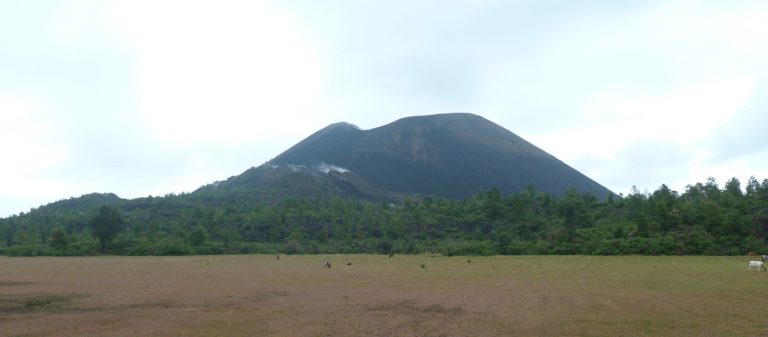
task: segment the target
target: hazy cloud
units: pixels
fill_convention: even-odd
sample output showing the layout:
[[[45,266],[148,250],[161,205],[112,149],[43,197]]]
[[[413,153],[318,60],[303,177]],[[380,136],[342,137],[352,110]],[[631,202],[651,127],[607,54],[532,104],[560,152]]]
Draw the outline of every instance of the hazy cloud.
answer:
[[[627,192],[632,185],[651,190],[664,183],[677,189],[713,176],[722,182],[733,176],[768,178],[768,140],[763,125],[768,125],[766,79],[768,72],[768,5],[763,1],[721,2],[664,1],[410,1],[111,1],[0,1],[0,146],[5,158],[0,168],[0,217],[59,199],[97,191],[131,197],[187,191],[265,162],[313,132],[334,122],[347,121],[368,130],[405,116],[462,111],[478,114],[520,135],[616,192]]]

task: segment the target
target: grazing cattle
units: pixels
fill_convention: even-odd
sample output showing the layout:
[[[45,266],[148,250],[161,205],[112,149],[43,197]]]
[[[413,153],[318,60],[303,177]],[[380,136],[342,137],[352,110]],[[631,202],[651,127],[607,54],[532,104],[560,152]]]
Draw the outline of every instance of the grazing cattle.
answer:
[[[327,268],[331,268],[331,266],[330,262],[326,261],[323,264],[324,267]]]
[[[754,252],[748,252],[748,256],[752,257],[753,256],[758,256],[758,254]]]
[[[763,261],[750,261],[749,264],[747,271],[754,269],[758,270],[759,271],[765,271],[767,270]]]

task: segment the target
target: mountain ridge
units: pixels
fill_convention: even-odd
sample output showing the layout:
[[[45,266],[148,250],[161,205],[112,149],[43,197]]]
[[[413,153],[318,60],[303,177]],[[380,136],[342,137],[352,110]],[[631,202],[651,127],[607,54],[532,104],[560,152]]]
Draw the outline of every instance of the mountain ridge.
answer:
[[[481,191],[495,187],[506,193],[516,193],[533,184],[538,190],[562,197],[571,187],[582,193],[589,192],[602,199],[614,193],[543,150],[508,130],[480,116],[468,113],[449,113],[432,115],[405,117],[388,124],[368,130],[362,130],[349,123],[334,123],[306,138],[268,162],[279,165],[316,165],[322,163],[338,166],[352,171],[372,185],[382,189],[403,193],[412,193],[462,199]]]

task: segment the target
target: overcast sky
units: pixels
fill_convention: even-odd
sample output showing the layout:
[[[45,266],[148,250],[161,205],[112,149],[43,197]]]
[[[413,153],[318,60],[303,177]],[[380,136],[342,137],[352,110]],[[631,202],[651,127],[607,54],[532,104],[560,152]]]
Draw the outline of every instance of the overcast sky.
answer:
[[[113,192],[124,198],[185,192],[264,163],[320,128],[342,120],[368,130],[407,116],[466,111],[483,116],[535,144],[615,192],[627,194],[633,185],[651,192],[664,183],[682,193],[687,185],[715,177],[721,186],[731,177],[767,179],[768,171],[768,1],[515,1],[511,0],[359,1],[44,1],[0,0],[0,218],[54,201],[93,192]]]

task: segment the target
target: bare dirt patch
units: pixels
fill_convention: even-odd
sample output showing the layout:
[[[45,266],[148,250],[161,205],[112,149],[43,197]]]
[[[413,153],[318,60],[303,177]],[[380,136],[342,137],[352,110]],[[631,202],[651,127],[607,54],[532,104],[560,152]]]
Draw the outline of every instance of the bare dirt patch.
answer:
[[[23,313],[46,311],[60,310],[77,295],[43,294],[35,294],[33,295],[6,295],[0,297],[0,314]]]
[[[474,257],[471,264],[461,257],[342,255],[318,256],[285,256],[278,260],[271,256],[250,256],[29,258],[0,258],[0,336],[546,336],[768,336],[768,320],[764,319],[765,297],[754,294],[768,294],[768,273],[746,272],[742,257]],[[330,261],[334,268],[323,268],[322,261]]]

